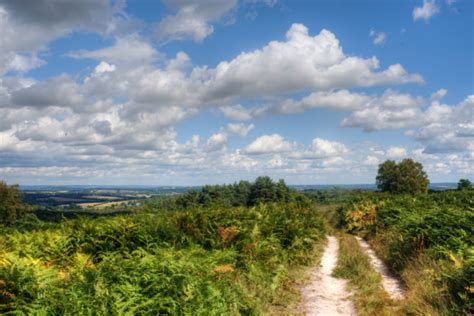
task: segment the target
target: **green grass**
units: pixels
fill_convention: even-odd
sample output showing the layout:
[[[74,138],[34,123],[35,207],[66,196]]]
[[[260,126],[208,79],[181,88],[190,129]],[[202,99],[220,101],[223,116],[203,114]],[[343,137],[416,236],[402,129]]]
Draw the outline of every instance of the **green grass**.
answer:
[[[354,237],[346,234],[340,234],[338,239],[340,243],[338,262],[333,274],[336,277],[349,280],[349,289],[354,292],[354,301],[357,311],[360,316],[369,315],[400,315],[388,295],[381,286],[381,276],[372,268],[369,258],[365,254]]]
[[[288,271],[288,278],[282,285],[276,297],[271,305],[266,309],[264,314],[269,315],[304,315],[301,306],[301,289],[308,281],[308,267],[317,265],[321,258],[325,246],[325,242],[321,242],[316,244],[312,254],[309,257],[309,261],[304,264],[300,264],[291,266]]]
[[[407,286],[409,290],[404,300],[392,301],[381,285],[381,277],[371,266],[369,257],[363,251],[354,237],[346,234],[339,235],[340,246],[340,250],[337,267],[334,272],[334,276],[349,280],[349,284],[350,290],[354,292],[354,300],[357,311],[360,316],[383,315],[387,316],[410,315],[456,315],[455,311],[448,308],[442,298],[438,296],[428,297],[429,293],[435,294],[436,289],[433,285],[432,281],[428,276],[428,272],[423,270],[429,266],[428,261],[420,262],[414,262],[411,268],[407,269],[404,275],[404,280],[408,282]],[[435,268],[432,261],[431,268]],[[431,273],[435,273],[434,269]]]

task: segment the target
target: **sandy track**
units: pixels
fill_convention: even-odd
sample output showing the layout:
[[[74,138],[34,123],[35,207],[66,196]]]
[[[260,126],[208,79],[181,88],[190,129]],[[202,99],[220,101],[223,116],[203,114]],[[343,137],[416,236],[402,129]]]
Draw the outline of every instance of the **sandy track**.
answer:
[[[319,315],[323,316],[342,315],[348,316],[353,315],[357,315],[353,302],[351,300],[351,294],[346,291],[346,280],[336,278],[331,275],[337,263],[337,259],[339,246],[338,240],[333,236],[328,236],[327,244],[323,255],[321,261],[320,267],[313,268],[310,272],[310,281],[302,290],[302,295],[304,311],[308,316]]]
[[[389,295],[392,300],[400,300],[405,298],[405,289],[397,278],[392,275],[388,269],[381,260],[377,257],[375,253],[370,247],[366,241],[359,237],[356,237],[361,247],[369,257],[372,265],[375,270],[382,276],[382,285],[385,290]]]

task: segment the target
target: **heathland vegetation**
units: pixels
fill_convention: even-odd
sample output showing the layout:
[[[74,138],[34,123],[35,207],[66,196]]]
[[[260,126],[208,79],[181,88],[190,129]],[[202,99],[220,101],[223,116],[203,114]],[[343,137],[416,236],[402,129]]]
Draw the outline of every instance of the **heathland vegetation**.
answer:
[[[83,218],[54,223],[47,223],[25,218],[12,227],[3,227],[0,236],[1,249],[0,258],[0,312],[58,314],[121,314],[125,313],[148,314],[246,314],[259,313],[276,301],[280,291],[286,284],[290,267],[310,261],[316,244],[323,240],[325,229],[322,219],[310,199],[301,198],[286,188],[284,197],[277,194],[284,184],[261,178],[253,184],[247,199],[242,199],[245,205],[221,206],[221,199],[210,194],[208,199],[194,200],[195,192],[169,201],[169,207],[157,208],[151,203],[132,215],[109,218]],[[227,187],[221,187],[223,194]],[[257,203],[262,199],[267,203]],[[189,200],[196,201],[188,205]]]
[[[268,177],[259,177],[254,182],[242,181],[229,185],[215,185],[175,196],[149,198],[143,205],[130,207],[129,213],[106,217],[64,219],[53,222],[39,220],[35,215],[35,207],[22,204],[19,188],[0,183],[0,314],[7,314],[211,314],[235,314],[294,313],[285,309],[295,297],[287,295],[293,286],[295,268],[316,262],[327,231],[337,232],[341,245],[336,275],[350,280],[359,315],[466,315],[473,311],[474,277],[474,196],[469,180],[461,180],[456,191],[428,192],[428,179],[421,165],[411,160],[399,162],[388,161],[380,166],[376,181],[381,192],[364,192],[359,190],[297,191],[289,188],[282,179],[276,183]],[[371,268],[366,255],[362,253],[351,234],[365,238],[377,254],[402,281],[407,290],[406,298],[399,302],[392,301],[380,287],[380,278]]]

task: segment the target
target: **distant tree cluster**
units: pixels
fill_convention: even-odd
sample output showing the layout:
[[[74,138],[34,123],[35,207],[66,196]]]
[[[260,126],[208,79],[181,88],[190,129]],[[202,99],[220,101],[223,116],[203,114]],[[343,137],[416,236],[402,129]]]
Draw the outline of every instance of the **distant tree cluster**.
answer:
[[[9,225],[15,223],[19,219],[25,215],[27,211],[27,207],[22,203],[20,190],[17,185],[8,186],[4,181],[0,181],[0,224]]]
[[[269,177],[263,176],[257,178],[254,182],[244,181],[228,185],[207,185],[202,188],[201,192],[193,191],[187,193],[177,198],[176,202],[179,206],[186,207],[194,205],[202,205],[207,206],[211,205],[236,206],[252,206],[260,203],[275,202],[289,202],[293,197],[292,190],[286,184],[284,180],[280,180],[276,183]]]
[[[384,192],[399,193],[408,193],[413,194],[420,193],[424,193],[428,191],[429,181],[428,177],[423,168],[422,164],[411,159],[405,159],[398,163],[392,160],[388,160],[379,165],[378,172],[376,179],[376,183],[379,189]]]
[[[335,204],[342,203],[355,196],[362,194],[363,191],[360,189],[348,189],[335,186],[334,188],[320,190],[310,189],[303,190],[303,193],[314,201],[319,204]]]
[[[460,179],[458,183],[457,189],[460,190],[469,190],[473,189],[473,187],[471,181],[468,179]]]

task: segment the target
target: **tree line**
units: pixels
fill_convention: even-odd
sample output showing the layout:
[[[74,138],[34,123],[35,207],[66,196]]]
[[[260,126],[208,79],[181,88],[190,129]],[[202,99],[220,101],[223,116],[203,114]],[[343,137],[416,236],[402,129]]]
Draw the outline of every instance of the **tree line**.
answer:
[[[227,206],[253,206],[261,203],[278,202],[288,202],[297,199],[297,196],[302,196],[288,187],[283,179],[275,182],[269,176],[260,176],[253,182],[246,181],[242,180],[237,183],[226,185],[207,185],[203,187],[201,191],[191,191],[178,197],[175,202],[180,207],[187,207],[199,205],[206,206],[216,205]]]
[[[253,182],[243,180],[230,185],[205,185],[201,191],[191,191],[171,199],[160,199],[158,205],[170,210],[195,206],[206,206],[217,205],[225,207],[240,206],[252,206],[264,203],[272,203],[303,202],[309,199],[321,203],[321,199],[325,200],[327,198],[319,196],[313,192],[306,194],[289,188],[283,179],[276,181],[267,176],[260,176]],[[390,159],[379,165],[376,180],[376,185],[380,191],[395,194],[418,194],[427,192],[430,183],[422,164],[411,159],[405,159],[397,163]],[[16,185],[8,185],[0,180],[0,224],[11,225],[26,214],[32,211],[32,207],[23,203],[20,188]],[[459,179],[457,190],[472,190],[472,183],[467,179]]]

